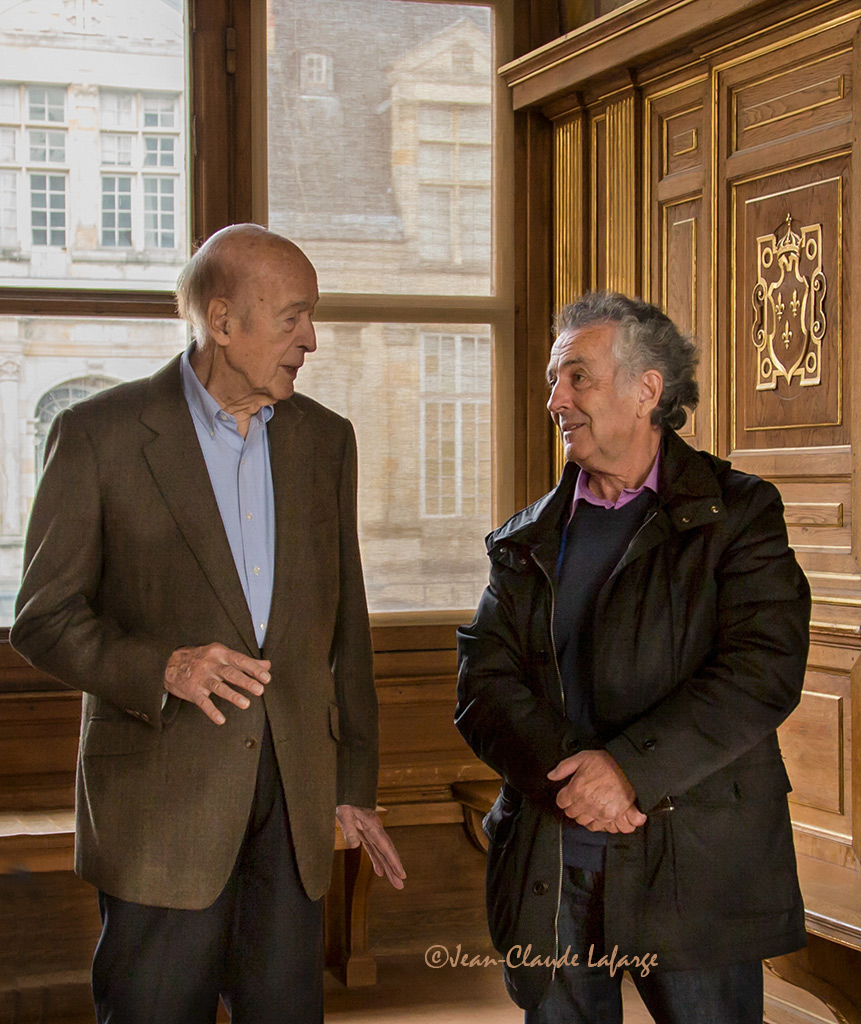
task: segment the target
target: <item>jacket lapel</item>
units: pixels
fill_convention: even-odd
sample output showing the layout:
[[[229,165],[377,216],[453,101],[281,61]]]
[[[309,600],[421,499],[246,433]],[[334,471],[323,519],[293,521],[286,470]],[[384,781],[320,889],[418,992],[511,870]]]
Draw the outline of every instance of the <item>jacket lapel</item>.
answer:
[[[155,435],[144,447],[143,451],[164,500],[217,597],[253,656],[259,653],[250,614],[199,444],[193,421],[182,390],[179,361],[177,357],[151,378],[147,401],[140,419]]]
[[[614,571],[614,577],[633,561],[665,541],[673,531],[678,533],[716,523],[724,518],[725,510],[720,496],[721,491],[715,474],[673,430],[666,430],[664,437],[660,469],[658,508],[634,537]]]
[[[308,517],[313,514],[313,466],[310,447],[300,443],[299,428],[305,412],[293,401],[289,399],[278,403],[268,425],[268,433],[275,508],[275,558],[272,600],[265,646],[269,651],[286,635],[288,610],[291,606],[291,596],[301,591],[295,554],[296,545],[308,541]]]

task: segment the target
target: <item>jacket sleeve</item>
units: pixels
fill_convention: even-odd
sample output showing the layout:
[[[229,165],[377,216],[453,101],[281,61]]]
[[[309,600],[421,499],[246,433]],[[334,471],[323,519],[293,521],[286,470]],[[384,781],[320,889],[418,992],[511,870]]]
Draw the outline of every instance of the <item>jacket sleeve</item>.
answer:
[[[339,603],[331,659],[339,708],[338,778],[337,803],[373,808],[376,803],[378,768],[378,706],[373,671],[373,652],[358,538],[357,515],[357,451],[353,427],[348,423],[339,486]]]
[[[490,582],[483,595],[472,624],[458,629],[458,697],[455,724],[476,755],[502,776],[507,783],[531,798],[555,809],[555,795],[561,784],[547,780],[547,774],[565,757],[577,751],[578,745],[573,729],[562,711],[540,693],[540,675],[556,671],[550,636],[538,664],[531,664],[517,630],[507,583],[516,573],[492,562]]]
[[[33,665],[51,674],[67,686],[93,693],[157,728],[161,722],[164,670],[171,651],[153,638],[128,634],[97,605],[102,568],[102,514],[98,463],[92,441],[74,408],[62,412],[54,421],[47,440],[44,470],[33,506],[25,544],[23,578],[16,604],[16,617],[10,637],[13,646]]]
[[[665,797],[679,795],[744,754],[775,731],[800,701],[809,641],[810,590],[788,542],[781,500],[773,485],[757,480],[740,501],[741,509],[732,517],[736,523],[715,570],[717,610],[716,640],[711,654],[698,670],[605,746],[633,784],[642,811],[648,811]]]

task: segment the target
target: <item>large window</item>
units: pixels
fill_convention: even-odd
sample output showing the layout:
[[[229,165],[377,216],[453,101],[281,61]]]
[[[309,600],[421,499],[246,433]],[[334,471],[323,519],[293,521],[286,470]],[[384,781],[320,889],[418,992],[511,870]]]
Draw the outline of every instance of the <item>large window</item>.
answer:
[[[419,0],[268,0],[269,102],[268,208],[270,224],[302,245],[318,269],[322,298],[317,352],[308,357],[296,387],[351,417],[357,429],[360,464],[360,532],[370,606],[374,612],[472,609],[488,577],[483,540],[495,518],[494,490],[493,353],[505,353],[510,340],[511,312],[502,248],[493,244],[506,217],[508,192],[504,169],[493,156],[507,122],[498,102],[495,69],[504,59],[497,4],[426,3]]]
[[[508,365],[512,342],[511,244],[498,244],[509,218],[509,165],[495,157],[501,144],[510,145],[510,123],[495,70],[509,56],[504,39],[510,0],[466,4],[397,0],[254,0],[245,31],[253,65],[266,51],[267,87],[252,100],[248,67],[225,79],[225,68],[247,51],[224,52],[206,40],[225,39],[224,26],[193,34],[196,117],[190,137],[183,0],[70,5],[60,0],[0,9],[0,287],[0,628],[9,623],[21,568],[23,537],[50,423],[60,408],[96,389],[153,372],[186,343],[185,326],[174,319],[172,289],[191,244],[229,221],[258,219],[299,242],[320,272],[319,346],[300,374],[298,387],[354,420],[360,448],[360,530],[371,609],[376,612],[464,612],[474,605],[487,576],[482,536],[510,507],[495,457],[499,365]],[[192,141],[195,154],[194,226],[190,226],[186,151]],[[199,5],[197,24],[221,17],[208,5]],[[253,170],[268,144],[268,173]]]

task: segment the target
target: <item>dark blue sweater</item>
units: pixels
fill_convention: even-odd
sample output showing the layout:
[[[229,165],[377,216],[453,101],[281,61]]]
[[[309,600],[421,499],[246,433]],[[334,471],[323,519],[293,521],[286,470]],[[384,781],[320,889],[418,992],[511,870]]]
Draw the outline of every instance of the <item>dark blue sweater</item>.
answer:
[[[595,725],[592,662],[592,624],[598,595],[657,500],[653,491],[647,490],[617,510],[580,501],[563,537],[561,548],[553,629],[563,686],[567,717],[576,726],[581,747],[591,749],[602,747],[604,739]],[[591,831],[573,822],[563,832],[563,860],[565,864],[601,871],[607,833]]]

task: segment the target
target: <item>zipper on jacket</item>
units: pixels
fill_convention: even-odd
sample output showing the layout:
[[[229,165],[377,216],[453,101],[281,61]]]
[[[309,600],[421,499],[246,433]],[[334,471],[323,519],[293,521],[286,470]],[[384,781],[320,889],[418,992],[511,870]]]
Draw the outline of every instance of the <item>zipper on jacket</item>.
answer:
[[[531,550],[531,557],[547,580],[550,590],[551,602],[550,635],[553,656],[560,692],[562,706],[564,714],[566,705],[563,681],[559,664],[553,624],[555,618],[556,592],[550,575]],[[563,843],[562,822],[558,827],[558,854],[559,866],[556,910],[554,920],[554,962],[551,975],[551,983],[555,977],[559,955],[558,918],[561,906],[561,896],[564,870],[563,853]]]

